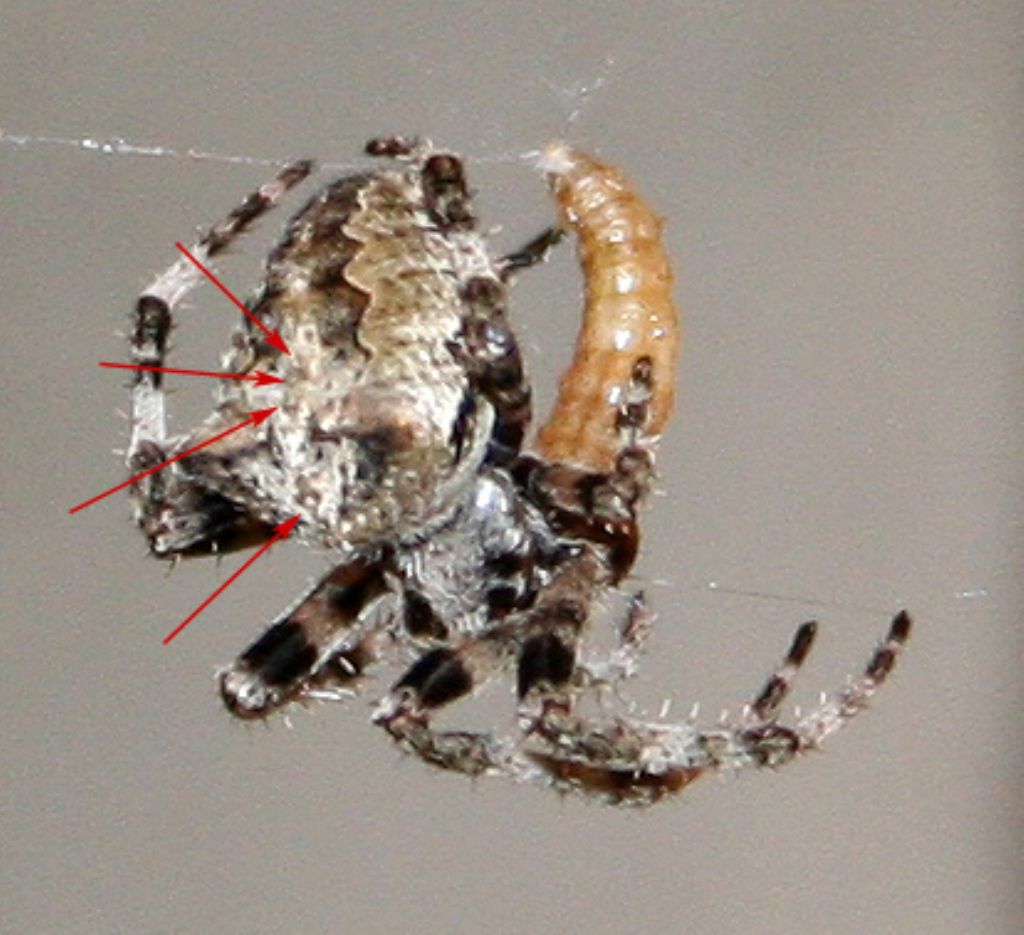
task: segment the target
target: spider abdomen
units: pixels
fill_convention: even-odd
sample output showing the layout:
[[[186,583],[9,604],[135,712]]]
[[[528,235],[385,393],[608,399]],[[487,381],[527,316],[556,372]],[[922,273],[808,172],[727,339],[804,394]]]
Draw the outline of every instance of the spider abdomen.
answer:
[[[266,280],[256,307],[263,322],[279,330],[291,353],[281,354],[247,329],[232,368],[244,372],[264,368],[285,382],[268,388],[238,383],[226,389],[223,404],[239,411],[277,405],[275,417],[259,439],[261,469],[252,474],[243,498],[261,501],[282,517],[300,514],[300,534],[308,541],[345,551],[382,541],[407,538],[444,520],[455,507],[484,456],[494,417],[490,406],[477,404],[466,363],[455,350],[470,309],[462,296],[467,283],[488,276],[500,286],[498,272],[473,224],[468,197],[455,199],[449,178],[440,202],[425,167],[360,174],[334,182],[300,209],[268,260]],[[438,204],[460,215],[459,230],[442,234],[437,223]]]

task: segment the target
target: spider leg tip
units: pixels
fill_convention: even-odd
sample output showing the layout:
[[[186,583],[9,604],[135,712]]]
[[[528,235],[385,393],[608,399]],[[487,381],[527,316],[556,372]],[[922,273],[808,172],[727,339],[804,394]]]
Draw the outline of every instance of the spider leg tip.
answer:
[[[907,641],[912,629],[912,619],[905,609],[899,612],[893,619],[888,635],[888,639],[902,644]]]
[[[799,666],[804,662],[812,647],[816,637],[818,629],[818,621],[808,621],[798,628],[788,655],[787,662],[792,665]]]

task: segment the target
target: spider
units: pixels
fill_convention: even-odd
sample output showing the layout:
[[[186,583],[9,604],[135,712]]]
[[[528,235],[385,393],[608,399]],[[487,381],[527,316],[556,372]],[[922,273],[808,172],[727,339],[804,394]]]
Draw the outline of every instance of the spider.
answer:
[[[400,745],[435,766],[471,775],[498,774],[623,804],[649,804],[713,769],[785,765],[859,712],[889,673],[910,631],[910,617],[900,612],[861,676],[790,727],[777,722],[782,702],[814,639],[816,624],[803,624],[783,662],[736,718],[712,728],[580,713],[579,699],[633,675],[652,620],[641,593],[630,596],[616,647],[599,659],[584,658],[582,645],[595,602],[620,589],[639,551],[638,509],[652,481],[657,438],[671,410],[679,330],[660,222],[621,172],[566,144],[551,144],[540,158],[559,210],[559,222],[513,253],[495,258],[479,232],[461,158],[423,141],[388,136],[367,143],[367,154],[388,160],[384,167],[348,175],[325,186],[290,220],[247,307],[288,352],[242,318],[223,363],[233,373],[265,371],[284,381],[270,386],[225,379],[212,414],[194,432],[168,437],[161,373],[137,370],[131,390],[132,432],[127,465],[138,473],[213,436],[258,408],[277,407],[272,417],[227,437],[132,485],[135,517],[155,556],[166,559],[223,553],[268,541],[278,523],[298,515],[297,537],[332,554],[333,568],[218,676],[227,710],[241,718],[263,718],[286,705],[346,696],[375,665],[402,652],[414,660],[375,709],[373,719]],[[529,451],[530,389],[507,313],[507,290],[515,274],[543,260],[566,230],[577,237],[588,300],[576,355],[549,420]],[[155,279],[138,300],[130,344],[134,364],[162,366],[176,307],[201,277],[184,257]],[[514,669],[520,737],[434,728],[434,712]],[[206,232],[190,252],[208,264],[313,170],[311,161],[293,162]]]

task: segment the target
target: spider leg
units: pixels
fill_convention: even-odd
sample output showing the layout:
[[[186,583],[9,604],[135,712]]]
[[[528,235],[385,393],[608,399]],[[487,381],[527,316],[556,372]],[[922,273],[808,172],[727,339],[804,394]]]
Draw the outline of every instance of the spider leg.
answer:
[[[523,626],[525,634],[519,654],[517,666],[517,690],[521,712],[539,699],[542,705],[571,710],[578,689],[573,682],[580,639],[588,621],[593,600],[602,579],[602,562],[593,548],[581,547],[561,564],[555,576],[542,593]]]
[[[456,647],[440,647],[426,652],[408,669],[378,706],[373,715],[373,722],[383,727],[400,746],[436,767],[474,776],[490,772],[507,772],[506,765],[513,753],[511,741],[498,739],[487,733],[460,731],[439,731],[431,727],[430,721],[434,711],[475,691],[501,670],[511,657],[515,644],[516,629],[503,624],[480,636],[469,637]]]
[[[268,538],[274,527],[254,520],[223,497],[195,486],[184,464],[178,463],[143,479],[132,487],[137,521],[149,539],[154,553],[162,557],[223,551],[244,547]],[[173,312],[192,289],[202,281],[203,273],[183,255],[146,288],[137,302],[131,334],[131,359],[138,365],[161,367],[165,363],[169,333],[173,325]],[[162,372],[141,369],[134,372],[130,398],[132,431],[127,457],[128,468],[133,474],[147,470],[193,443],[192,438],[168,437]],[[312,163],[305,161],[288,165],[212,227],[189,250],[204,265],[231,244],[312,170]],[[246,440],[233,438],[233,449]]]
[[[507,319],[507,291],[503,281],[483,276],[477,276],[468,280],[462,288],[462,297],[466,310],[461,334],[453,349],[464,361],[472,387],[492,405],[495,416],[485,460],[490,464],[507,465],[519,454],[531,416],[531,390],[525,374],[517,341]]]
[[[573,676],[573,685],[582,688],[613,688],[619,683],[635,676],[639,667],[639,661],[652,627],[653,618],[643,592],[635,592],[630,598],[625,618],[620,626],[617,645],[605,655],[578,661]]]
[[[503,281],[509,281],[519,270],[528,268],[543,262],[547,259],[552,248],[560,242],[565,235],[565,230],[559,227],[549,227],[522,246],[498,259],[496,263]]]
[[[565,540],[578,542],[575,574],[561,573],[561,579],[571,582],[566,594],[582,598],[578,606],[579,619],[570,634],[563,625],[526,642],[519,664],[521,702],[540,684],[537,703],[542,710],[568,713],[572,707],[572,692],[587,684],[606,685],[627,677],[636,671],[638,657],[653,622],[639,595],[634,598],[617,648],[605,662],[579,662],[578,646],[594,590],[617,585],[633,567],[639,548],[638,507],[653,478],[653,455],[642,431],[647,418],[645,403],[649,389],[649,367],[641,360],[633,369],[633,383],[620,404],[617,422],[621,445],[612,470],[605,473],[566,463],[550,463],[531,456],[521,456],[513,466],[513,475],[520,490],[543,514],[554,531]],[[520,712],[527,723],[532,717],[526,706]],[[550,678],[557,670],[559,679]]]
[[[183,255],[163,272],[144,290],[137,303],[131,341],[131,354],[134,363],[149,366],[163,366],[173,313],[188,293],[202,281],[203,273]],[[304,179],[312,170],[312,162],[300,161],[285,166],[273,180],[251,194],[222,220],[211,226],[189,252],[203,264],[225,250],[263,214],[273,208],[286,192]],[[131,455],[144,440],[161,443],[167,438],[161,372],[136,371],[131,393],[133,432]]]
[[[803,749],[813,749],[819,746],[825,739],[866,707],[871,696],[886,681],[909,637],[912,626],[911,618],[906,611],[902,611],[893,619],[889,632],[874,653],[862,675],[837,692],[825,697],[821,705],[800,719],[796,728]]]
[[[512,467],[513,476],[521,492],[540,509],[554,529],[565,538],[584,540],[597,546],[606,566],[599,577],[608,584],[617,584],[631,570],[639,549],[638,507],[649,490],[654,474],[654,439],[645,433],[651,389],[650,359],[640,358],[632,368],[631,381],[619,404],[616,420],[619,443],[610,471],[602,472],[574,464],[547,461],[544,445],[540,444],[541,459],[530,455],[521,456]]]
[[[796,674],[805,661],[813,645],[817,631],[817,622],[811,621],[799,627],[788,652],[782,663],[775,669],[746,711],[746,719],[750,724],[763,723],[775,720],[785,699],[791,690],[793,680]]]
[[[637,507],[653,472],[650,454],[640,448],[626,448],[620,455],[615,470],[609,473],[599,473],[565,463],[549,463],[530,455],[519,456],[512,468],[514,480],[524,496],[540,510],[554,531],[567,540],[587,544],[602,567],[595,572],[600,582],[607,586],[619,583],[631,569],[639,550],[639,530],[637,520]]]
[[[887,635],[860,676],[790,728],[775,722],[776,708],[787,690],[789,678],[806,656],[814,631],[808,624],[800,628],[786,658],[739,722],[702,730],[690,724],[669,725],[621,719],[600,721],[577,718],[557,707],[545,706],[532,727],[531,737],[538,745],[525,752],[555,785],[629,804],[649,804],[670,793],[678,791],[703,774],[711,770],[782,766],[809,750],[817,748],[824,739],[866,707],[867,701],[890,674],[910,632],[911,620],[904,611],[894,618]]]
[[[524,769],[533,770],[532,764],[515,754],[516,742],[486,733],[435,730],[430,723],[434,711],[472,693],[518,658],[518,690],[521,698],[543,691],[548,698],[564,691],[567,705],[574,689],[569,685],[578,636],[587,616],[594,570],[590,552],[567,559],[532,608],[481,634],[468,637],[455,647],[439,647],[424,654],[400,679],[378,707],[373,719],[405,748],[434,766],[472,775],[503,773],[519,777]]]
[[[384,627],[389,615],[377,612],[380,600],[390,591],[383,560],[355,559],[333,569],[218,676],[222,698],[230,712],[245,719],[264,717],[286,702],[344,687],[359,676],[380,654],[385,641]]]

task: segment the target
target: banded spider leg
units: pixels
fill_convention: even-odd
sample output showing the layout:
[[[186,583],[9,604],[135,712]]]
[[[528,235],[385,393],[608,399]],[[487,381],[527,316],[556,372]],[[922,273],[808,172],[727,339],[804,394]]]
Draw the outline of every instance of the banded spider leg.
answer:
[[[331,570],[293,607],[284,613],[272,626],[219,675],[220,692],[227,709],[243,719],[262,718],[288,702],[339,696],[340,690],[352,686],[390,647],[389,629],[393,613],[388,601],[387,565],[381,560],[354,559]]]
[[[603,721],[566,717],[546,717],[538,723],[537,735],[543,742],[526,753],[556,786],[579,789],[625,804],[648,804],[681,789],[706,772],[760,767],[779,768],[807,751],[819,748],[824,739],[859,713],[890,674],[910,634],[911,620],[905,611],[895,616],[888,632],[860,676],[830,696],[790,728],[777,722],[778,709],[789,691],[793,677],[807,656],[817,628],[813,622],[800,627],[787,655],[736,723],[705,729],[686,724],[646,723],[623,718]]]

